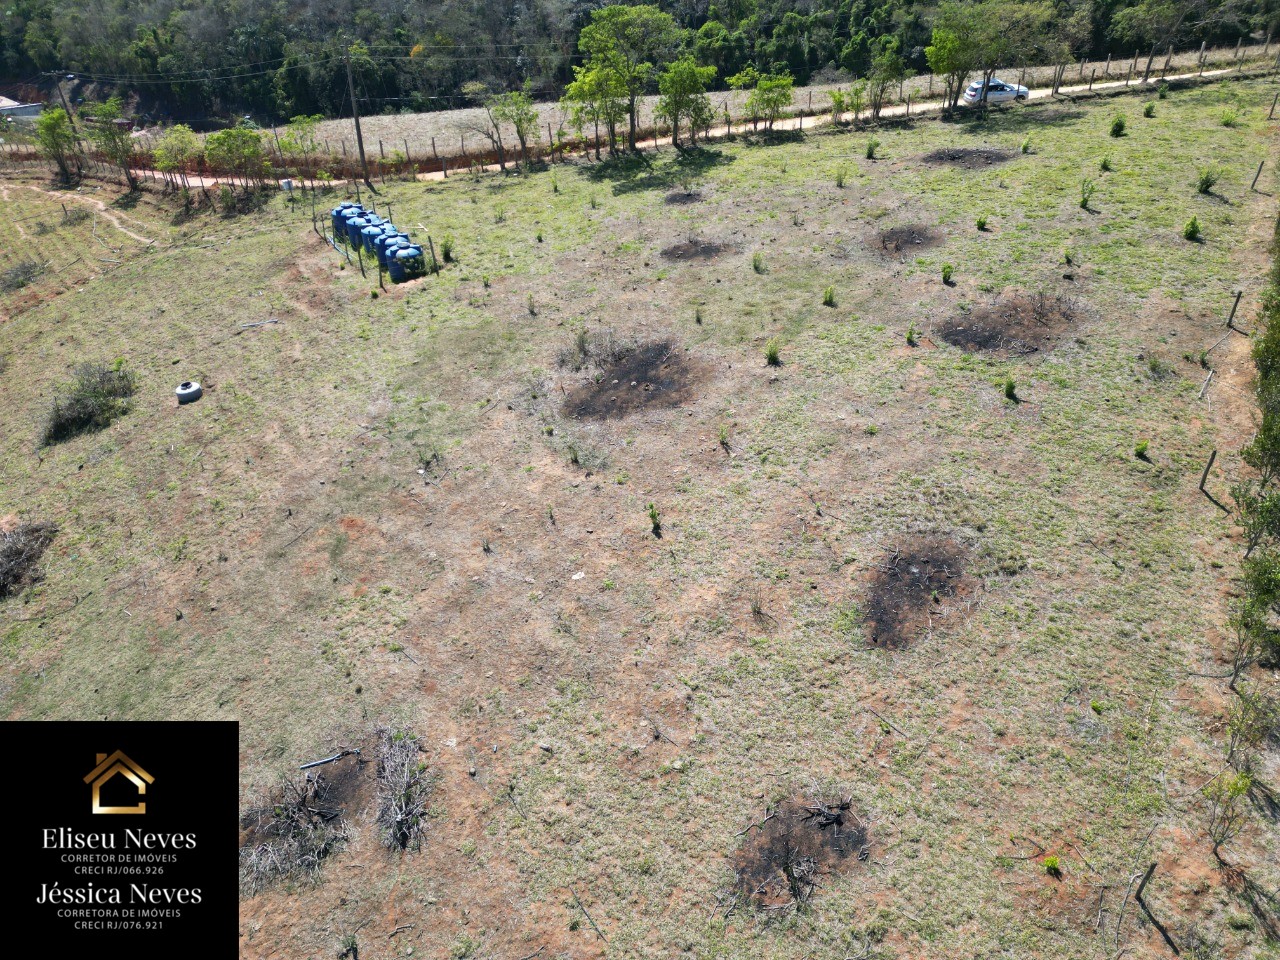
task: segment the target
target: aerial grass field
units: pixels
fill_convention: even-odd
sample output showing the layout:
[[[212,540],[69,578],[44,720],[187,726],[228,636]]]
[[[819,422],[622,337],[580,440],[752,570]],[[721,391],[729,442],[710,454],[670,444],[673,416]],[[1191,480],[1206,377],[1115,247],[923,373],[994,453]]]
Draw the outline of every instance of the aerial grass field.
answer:
[[[385,289],[313,232],[310,206],[276,197],[251,214],[181,213],[174,200],[93,183],[62,193],[29,171],[4,171],[4,262],[41,265],[0,293],[0,525],[56,523],[36,580],[0,603],[0,702],[7,718],[240,719],[245,833],[303,761],[416,736],[427,777],[420,849],[385,850],[372,797],[383,766],[347,758],[330,767],[345,834],[313,872],[245,886],[241,908],[242,957],[363,957],[1158,957],[1175,941],[1185,957],[1275,957],[1280,933],[1280,837],[1273,805],[1255,804],[1216,860],[1204,787],[1224,770],[1225,668],[1240,530],[1198,487],[1211,451],[1218,450],[1204,489],[1227,506],[1253,426],[1249,349],[1278,209],[1273,77],[1074,103],[1045,103],[975,118],[732,139],[695,151],[379,187],[378,210],[453,257],[437,275]],[[132,373],[134,388],[105,428],[42,445],[52,404],[85,362]],[[201,401],[178,407],[173,389],[187,379],[204,384]],[[1277,787],[1280,763],[1271,749],[1257,780]]]

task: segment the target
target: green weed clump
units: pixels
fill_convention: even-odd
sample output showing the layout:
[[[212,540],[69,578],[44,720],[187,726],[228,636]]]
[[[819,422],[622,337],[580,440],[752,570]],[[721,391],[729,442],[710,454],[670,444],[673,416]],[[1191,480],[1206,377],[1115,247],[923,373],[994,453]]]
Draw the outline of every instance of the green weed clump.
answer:
[[[1148,460],[1149,439],[1142,439],[1135,444],[1134,452],[1135,458],[1142,460]]]
[[[1018,398],[1016,391],[1016,382],[1012,376],[1007,376],[1003,382],[1003,393],[1006,399],[1015,402]]]
[[[1159,87],[1157,93],[1158,99],[1163,100],[1167,99],[1170,89],[1168,82],[1162,82]]]
[[[1113,120],[1109,132],[1111,137],[1115,138],[1124,137],[1126,129],[1126,119],[1122,116],[1116,116]]]
[[[1194,242],[1198,242],[1201,238],[1201,229],[1197,216],[1192,216],[1185,224],[1183,230],[1184,239]]]
[[[1090,179],[1086,179],[1082,181],[1080,191],[1080,208],[1086,210],[1090,210],[1090,203],[1093,196],[1096,191],[1096,185],[1094,181]]]
[[[758,251],[753,254],[752,263],[752,267],[755,273],[762,274],[766,272],[765,260],[762,252]]]
[[[1109,156],[1104,156],[1100,162],[1099,167],[1102,172],[1111,172],[1113,168],[1112,167],[1111,161]]]
[[[1227,108],[1221,115],[1221,122],[1224,127],[1233,128],[1239,126],[1239,113],[1233,108]]]
[[[951,285],[954,269],[951,264],[948,263],[943,265],[941,270],[942,280],[945,285]]]
[[[824,291],[822,299],[823,306],[835,308],[836,302],[834,287],[829,285]]]
[[[845,185],[846,175],[846,170],[843,166],[838,168],[837,168],[835,176],[835,184],[838,189],[843,189]]]
[[[1196,181],[1196,186],[1198,193],[1208,195],[1219,181],[1221,176],[1220,170],[1214,166],[1208,166],[1199,169]]]
[[[906,333],[906,341],[909,346],[916,346],[918,343],[918,330],[914,322],[910,323]]]
[[[455,242],[453,237],[446,235],[441,241],[441,253],[443,261],[446,263],[454,262],[454,256]]]
[[[1050,854],[1045,857],[1043,862],[1046,873],[1052,877],[1058,877],[1061,873],[1061,864],[1059,856],[1055,854]]]
[[[1030,136],[1028,136],[1022,141],[1020,149],[1022,154],[1031,154],[1032,142]]]
[[[868,140],[865,153],[866,159],[871,160],[875,160],[877,151],[881,143],[877,138],[873,136]]]
[[[66,440],[78,435],[103,429],[129,410],[129,399],[136,390],[136,380],[133,374],[123,368],[123,362],[117,361],[114,365],[84,364],[77,369],[75,382],[65,391],[55,397],[44,427],[41,443],[46,446]]]
[[[660,536],[662,527],[660,515],[654,503],[650,502],[647,508],[647,514],[651,524],[651,531],[654,536]]]
[[[983,215],[976,218],[976,226],[979,231],[985,232],[987,228],[988,222],[987,216]]]
[[[1153,118],[1155,115],[1155,104],[1149,102],[1144,106],[1143,115],[1146,118]]]
[[[780,352],[781,342],[776,338],[772,338],[767,342],[765,350],[765,358],[768,366],[781,366]]]

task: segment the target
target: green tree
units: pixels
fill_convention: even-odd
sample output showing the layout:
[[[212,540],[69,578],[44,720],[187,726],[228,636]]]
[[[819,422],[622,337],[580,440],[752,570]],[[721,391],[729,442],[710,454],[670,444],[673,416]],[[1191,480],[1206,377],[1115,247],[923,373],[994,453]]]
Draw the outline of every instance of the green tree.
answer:
[[[890,37],[877,41],[875,54],[868,77],[868,87],[869,103],[872,119],[878,119],[889,92],[894,86],[901,83],[909,74],[906,63],[899,51],[899,45],[896,38]]]
[[[596,160],[600,159],[600,126],[604,124],[611,157],[617,154],[617,128],[627,114],[627,101],[626,92],[615,73],[598,67],[579,67],[575,68],[575,80],[570,83],[562,100],[562,105],[568,114],[570,124],[581,138],[587,125],[594,127]]]
[[[531,140],[538,140],[538,127],[539,113],[533,103],[530,84],[527,80],[523,90],[493,95],[487,104],[491,118],[495,124],[508,123],[514,130],[521,149],[523,162],[527,166],[529,162],[528,144]]]
[[[461,92],[470,99],[478,101],[485,114],[485,121],[468,123],[468,128],[486,138],[497,153],[500,169],[505,173],[506,167],[505,146],[503,141],[500,121],[494,114],[495,97],[483,83],[477,81],[464,84]]]
[[[763,117],[766,121],[766,129],[772,130],[774,123],[792,104],[794,79],[789,73],[760,75],[746,102],[746,106],[753,116]]]
[[[1112,22],[1111,34],[1118,40],[1151,45],[1142,78],[1144,83],[1149,77],[1157,53],[1191,34],[1234,15],[1233,4],[1215,0],[1138,0],[1140,1],[1119,11]]]
[[[649,5],[630,6],[612,5],[593,12],[591,22],[581,30],[578,47],[587,58],[587,67],[613,74],[616,82],[625,92],[629,119],[628,142],[630,149],[636,150],[638,122],[637,102],[653,82],[662,66],[673,59],[684,42],[686,34],[669,14]]]
[[[79,170],[77,155],[77,139],[67,114],[62,108],[58,107],[43,111],[37,119],[35,126],[35,140],[41,154],[54,163],[60,180],[65,184],[70,184]]]
[[[205,155],[208,163],[216,169],[240,176],[246,181],[260,181],[265,171],[267,160],[260,132],[243,126],[239,126],[212,133],[205,141]]]
[[[978,14],[981,4],[962,3],[951,0],[941,6],[932,31],[932,42],[925,50],[926,60],[933,73],[943,77],[945,85],[945,100],[947,108],[955,110],[969,76],[977,67],[982,24]]]
[[[699,66],[692,56],[686,55],[672,62],[659,78],[659,91],[661,95],[657,112],[672,124],[672,144],[679,148],[679,129],[682,118],[687,120],[690,130],[691,143],[696,145],[697,128],[709,126],[713,116],[712,105],[705,91],[715,78],[716,70],[714,66]]]
[[[178,124],[167,129],[157,143],[153,151],[153,157],[157,169],[171,176],[181,176],[185,183],[185,174],[190,164],[197,160],[204,152],[203,144],[200,139],[188,125]]]
[[[135,155],[135,144],[130,124],[125,120],[122,99],[114,97],[102,103],[87,106],[82,112],[88,121],[87,134],[89,139],[108,161],[122,170],[130,191],[135,192],[140,188],[133,170]]]

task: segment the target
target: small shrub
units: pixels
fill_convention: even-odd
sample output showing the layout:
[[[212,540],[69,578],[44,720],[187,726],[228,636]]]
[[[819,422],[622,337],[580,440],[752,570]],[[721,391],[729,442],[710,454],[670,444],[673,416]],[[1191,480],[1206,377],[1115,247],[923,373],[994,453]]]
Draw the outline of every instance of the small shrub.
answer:
[[[103,429],[129,409],[128,400],[136,389],[135,377],[118,362],[110,367],[104,364],[85,364],[77,369],[75,381],[70,388],[55,397],[42,436],[42,445],[50,445],[84,433]]]
[[[446,235],[441,241],[441,255],[444,263],[454,262],[454,252],[455,242],[453,237]]]
[[[835,308],[837,306],[836,301],[834,287],[829,285],[824,291],[822,299],[823,306]]]
[[[836,169],[835,180],[836,188],[843,189],[845,185],[846,171],[844,167],[840,167]]]
[[[765,348],[765,358],[768,366],[781,366],[780,353],[780,342],[776,337],[768,341]]]
[[[1157,95],[1159,100],[1163,100],[1167,99],[1170,89],[1168,82],[1162,82],[1158,88]]]
[[[651,524],[651,531],[654,536],[660,536],[662,527],[660,514],[654,503],[650,502],[647,508],[647,515]]]
[[[495,213],[494,218],[495,224],[501,224],[506,222],[506,213],[504,208],[498,208]]]
[[[864,428],[864,433],[869,436],[875,436],[878,432],[878,426],[873,423],[869,423]]]
[[[1007,376],[1003,383],[1003,393],[1006,399],[1013,401],[1018,399],[1016,391],[1016,382],[1012,376]]]
[[[531,292],[527,299],[527,307],[528,313],[532,316],[536,316],[537,313],[535,301]]]
[[[1217,167],[1213,166],[1208,166],[1199,169],[1196,184],[1197,191],[1201,194],[1209,194],[1215,185],[1219,182],[1221,174]]]
[[[598,199],[597,195],[593,193],[589,198],[589,204],[591,209],[594,210],[598,208]]]
[[[544,243],[544,238],[543,233],[540,229],[536,234],[536,243]]]
[[[703,322],[703,315],[701,307],[695,307],[695,315],[694,319],[696,324],[701,325]]]
[[[918,331],[914,321],[910,323],[906,333],[906,341],[909,346],[916,346],[918,343]]]
[[[1021,142],[1020,151],[1023,154],[1031,154],[1032,142],[1030,136],[1028,136]]]
[[[1126,125],[1126,119],[1122,116],[1116,116],[1113,120],[1109,132],[1111,137],[1118,138],[1125,135]]]
[[[876,137],[871,137],[868,141],[866,147],[865,155],[867,160],[875,160],[877,151],[881,143]]]
[[[4,269],[0,274],[0,292],[10,293],[20,289],[35,281],[41,273],[41,267],[36,261],[27,259],[21,261],[10,267]]]
[[[1149,440],[1144,439],[1137,442],[1134,449],[1134,454],[1137,459],[1144,460],[1148,459]]]
[[[92,216],[91,211],[84,207],[74,205],[66,210],[62,219],[63,225],[74,225],[82,223],[89,220]]]
[[[420,849],[427,812],[427,802],[434,785],[426,764],[421,758],[418,738],[414,734],[382,727],[378,729],[377,794],[378,809],[376,820],[384,847],[395,850]]]
[[[1146,118],[1153,118],[1155,115],[1155,104],[1150,102],[1144,106],[1143,115]]]
[[[1100,162],[1099,169],[1103,172],[1111,172],[1113,168],[1109,156],[1104,156]]]
[[[719,428],[718,443],[724,449],[726,453],[732,453],[730,431],[728,426],[722,424]]]
[[[762,274],[766,272],[765,262],[764,257],[762,252],[757,251],[753,254],[752,265],[754,272],[758,274]]]
[[[1172,365],[1159,357],[1153,355],[1148,358],[1147,363],[1147,369],[1149,374],[1153,380],[1162,381],[1171,378],[1174,374],[1174,369]]]
[[[22,524],[9,531],[0,533],[0,600],[16,594],[28,585],[39,581],[40,575],[36,565],[58,531],[58,527],[53,523],[35,522]]]
[[[1227,108],[1221,115],[1221,122],[1224,127],[1233,128],[1239,126],[1239,113],[1233,108]]]
[[[1080,199],[1080,208],[1086,210],[1090,209],[1090,202],[1096,190],[1096,185],[1094,181],[1090,179],[1086,179],[1081,182]]]
[[[558,194],[560,191],[557,177],[553,174],[551,182],[552,182],[552,190],[553,194]]]
[[[954,269],[951,264],[948,263],[943,265],[941,270],[942,280],[944,284],[948,285],[952,284],[952,280]]]
[[[1043,860],[1045,871],[1049,876],[1056,877],[1060,876],[1061,872],[1061,865],[1059,856],[1055,854],[1050,854]]]
[[[1198,242],[1201,238],[1201,228],[1195,215],[1188,220],[1184,226],[1183,233],[1184,239],[1194,242]]]
[[[985,215],[977,217],[976,222],[976,226],[979,231],[985,232],[988,224],[988,219]]]

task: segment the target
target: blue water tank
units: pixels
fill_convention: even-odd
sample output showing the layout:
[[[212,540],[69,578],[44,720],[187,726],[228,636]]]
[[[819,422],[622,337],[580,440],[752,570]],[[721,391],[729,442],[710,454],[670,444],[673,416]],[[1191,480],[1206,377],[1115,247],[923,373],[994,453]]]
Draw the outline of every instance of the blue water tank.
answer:
[[[385,255],[385,246],[390,240],[397,239],[394,227],[389,227],[385,224],[381,229],[382,232],[374,238],[374,252],[379,264],[385,265],[386,260]]]
[[[396,249],[393,260],[388,263],[393,282],[400,282],[420,276],[425,273],[425,263],[422,248],[415,245],[410,245]],[[397,273],[402,274],[397,279]]]
[[[362,229],[360,233],[365,250],[370,253],[375,252],[374,240],[383,235],[381,225],[371,224]]]
[[[345,207],[339,206],[340,211],[335,222],[335,234],[340,242],[346,242],[350,240],[349,224],[350,220],[362,215],[364,211],[359,204],[350,204]]]
[[[389,237],[383,245],[382,250],[383,255],[382,260],[383,264],[390,269],[395,257],[396,251],[409,244],[398,237]]]
[[[361,232],[367,225],[367,221],[364,215],[347,219],[348,240],[353,247],[361,244]]]

